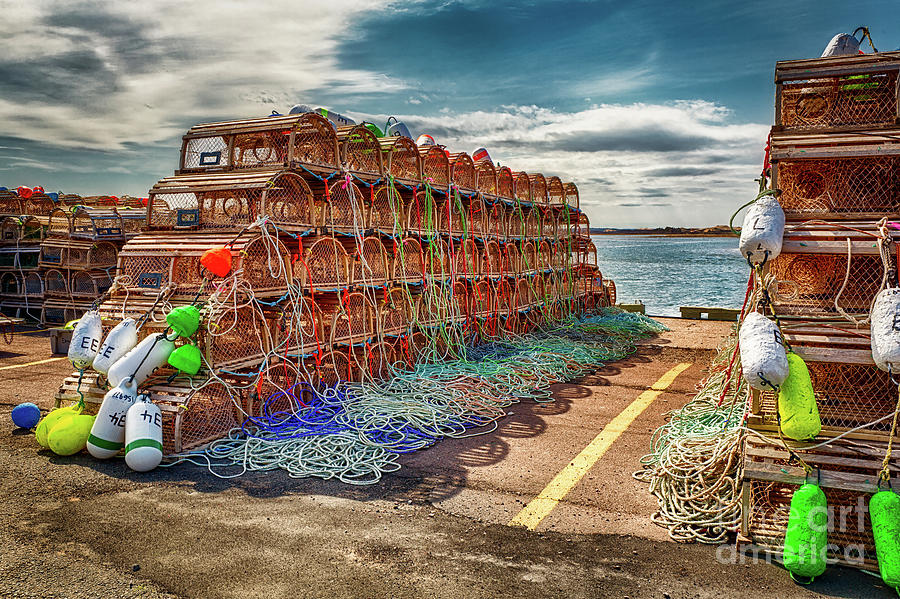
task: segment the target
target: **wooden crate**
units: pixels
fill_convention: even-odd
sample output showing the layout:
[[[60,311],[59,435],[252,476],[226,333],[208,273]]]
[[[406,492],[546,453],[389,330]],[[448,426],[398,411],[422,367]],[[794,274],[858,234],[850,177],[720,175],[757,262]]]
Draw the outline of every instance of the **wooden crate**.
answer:
[[[819,131],[826,132],[841,131],[849,128],[872,129],[889,127],[898,123],[898,71],[900,67],[900,52],[882,52],[874,54],[776,62],[775,77],[776,88],[775,107],[776,130],[796,132]]]

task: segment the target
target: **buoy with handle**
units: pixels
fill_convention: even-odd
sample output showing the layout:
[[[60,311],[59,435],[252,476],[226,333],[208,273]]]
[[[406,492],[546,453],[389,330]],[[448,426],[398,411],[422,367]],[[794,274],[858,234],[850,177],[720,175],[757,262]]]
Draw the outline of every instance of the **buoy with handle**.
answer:
[[[825,571],[826,565],[827,537],[828,518],[827,513],[827,502],[824,492],[817,484],[807,483],[795,490],[790,503],[789,517],[784,541],[783,564],[796,582],[808,583]],[[808,580],[798,580],[797,577],[802,577]]]
[[[102,334],[102,327],[101,318],[98,312],[92,310],[85,313],[74,327],[67,355],[74,367],[78,370],[83,370],[90,367],[97,354],[100,345]]]
[[[157,368],[165,366],[170,355],[175,349],[175,344],[162,333],[158,333],[147,337],[117,361],[110,368],[107,374],[107,378],[111,385],[115,386],[132,377],[135,385],[141,385]]]
[[[138,341],[138,333],[136,321],[132,318],[126,318],[117,325],[108,333],[94,359],[92,366],[96,371],[107,374],[111,366],[135,346]]]
[[[869,499],[869,510],[879,570],[882,578],[886,585],[896,590],[900,587],[900,496],[891,490],[880,490]]]
[[[821,430],[821,422],[811,379],[808,368],[800,356],[792,352],[788,352],[787,357],[789,368],[789,372],[787,377],[780,387],[778,395],[778,405],[779,423],[783,435],[791,439],[799,441],[811,439],[817,436]]]
[[[873,360],[878,368],[886,372],[900,373],[900,288],[888,288],[879,292],[875,299],[870,318],[870,341]]]
[[[776,198],[774,190],[763,190],[747,210],[743,222],[740,237],[739,246],[741,254],[752,267],[765,265],[769,261],[775,259],[781,252],[785,227],[785,213]]]
[[[106,393],[87,441],[88,452],[94,457],[100,459],[107,459],[116,455],[124,447],[125,435],[125,425],[127,413],[137,399],[137,384],[130,380],[125,380]]]
[[[163,447],[162,416],[159,407],[152,403],[147,395],[142,395],[137,402],[128,409],[125,424],[125,462],[132,469],[139,472],[145,472],[155,469],[160,463],[163,456]]]
[[[760,391],[775,390],[784,382],[788,375],[789,367],[782,335],[775,323],[757,312],[750,312],[744,319],[739,331],[740,357],[744,375],[751,387]]]

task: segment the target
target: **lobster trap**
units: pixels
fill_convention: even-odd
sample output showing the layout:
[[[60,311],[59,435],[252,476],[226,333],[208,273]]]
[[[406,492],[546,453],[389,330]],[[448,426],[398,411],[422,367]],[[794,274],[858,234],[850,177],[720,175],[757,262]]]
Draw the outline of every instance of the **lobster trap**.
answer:
[[[404,135],[378,138],[382,154],[382,161],[385,174],[404,184],[413,186],[418,184],[422,178],[422,158],[414,141]]]
[[[531,185],[531,199],[532,203],[538,206],[549,206],[549,197],[547,181],[543,175],[538,173],[528,175]]]
[[[57,206],[53,199],[44,193],[35,193],[31,196],[23,200],[22,208],[23,212],[20,214],[25,214],[37,217],[43,222],[46,222],[46,218],[50,215],[51,211]]]
[[[152,402],[160,408],[162,419],[163,455],[171,455],[200,448],[227,435],[232,429],[238,427],[244,419],[244,413],[240,406],[240,398],[233,395],[232,391],[222,382],[211,382],[194,391],[188,382],[177,381],[170,384],[161,384],[153,385],[148,388]]]
[[[22,274],[13,272],[4,272],[0,277],[0,294],[6,298],[15,297],[25,297],[37,299],[43,297],[44,293],[44,287],[43,280],[38,272],[31,272]]]
[[[471,303],[472,301],[472,313],[475,317],[486,318],[496,315],[497,311],[496,301],[497,300],[494,288],[490,281],[483,279],[472,283]]]
[[[412,297],[407,290],[400,288],[393,288],[385,294],[384,299],[379,302],[376,313],[377,323],[379,335],[387,337],[395,337],[402,334],[406,334],[415,321],[415,308]]]
[[[437,229],[439,233],[453,237],[462,237],[466,235],[468,229],[466,211],[461,198],[459,195],[449,195],[441,202],[437,204]]]
[[[350,261],[344,245],[337,239],[330,237],[323,237],[306,246],[302,260],[296,260],[293,265],[293,271],[294,279],[299,281],[302,289],[306,289],[314,291],[332,291],[348,287],[351,281],[349,269]]]
[[[367,180],[379,179],[384,172],[382,160],[381,144],[373,132],[367,128],[365,124],[337,127],[337,134],[343,168],[353,174]]]
[[[425,274],[425,258],[421,243],[414,237],[404,237],[399,242],[394,244],[393,266],[392,279],[396,283],[419,284],[423,282]]]
[[[59,324],[64,324],[79,318],[91,308],[91,302],[75,302],[71,300],[49,298],[44,300],[41,310],[41,322],[43,326]]]
[[[468,236],[480,239],[484,239],[488,234],[487,224],[488,210],[483,198],[480,193],[471,197],[468,202],[467,217],[468,223],[467,228]]]
[[[36,218],[26,215],[19,216],[9,216],[0,218],[0,246],[8,245],[13,246],[38,244],[43,240],[45,228]]]
[[[447,152],[442,148],[438,146],[425,146],[419,148],[420,155],[422,159],[422,178],[424,183],[429,186],[442,190],[446,190],[450,183],[450,164]]]
[[[369,236],[357,242],[355,251],[351,260],[350,277],[351,285],[359,287],[380,287],[385,285],[390,279],[392,268],[388,253],[379,237]]]
[[[546,178],[547,195],[548,199],[548,205],[552,207],[561,207],[565,205],[565,188],[561,179],[557,176],[551,176]]]
[[[571,223],[571,237],[579,241],[590,241],[590,222],[585,212],[578,212],[572,220]]]
[[[72,212],[70,237],[77,239],[123,241],[142,231],[146,222],[146,215],[132,210],[126,210],[120,211],[115,208],[96,208],[80,206]]]
[[[72,208],[57,207],[53,209],[48,216],[47,221],[47,234],[52,237],[67,238],[71,236],[72,230]]]
[[[18,216],[26,214],[24,207],[24,203],[16,192],[4,189],[5,190],[0,190],[0,216]]]
[[[331,320],[330,339],[330,345],[353,345],[370,341],[376,334],[375,307],[372,299],[367,294],[360,292],[350,292],[340,298],[326,298],[322,296],[317,297],[317,301],[323,310],[323,317]]]
[[[527,173],[523,172],[512,172],[513,178],[515,199],[520,204],[524,203],[527,204],[531,203],[532,199],[531,179]]]
[[[317,385],[321,388],[327,388],[334,387],[340,383],[354,380],[355,373],[351,366],[350,354],[348,348],[336,348],[331,350],[323,352],[317,366]]]
[[[448,157],[450,168],[450,182],[457,188],[467,193],[471,193],[477,191],[476,173],[474,164],[470,156],[466,152],[450,153]]]
[[[58,297],[56,298],[70,297],[67,271],[63,271],[55,269],[49,269],[44,272],[44,294],[48,297]]]
[[[331,323],[325,324],[325,318],[321,309],[312,297],[300,296],[290,299],[275,312],[274,327],[271,333],[273,340],[273,349],[277,355],[289,358],[303,358],[319,353],[329,340]]]
[[[232,279],[240,292],[262,297],[281,296],[291,283],[289,254],[283,243],[275,237],[265,236],[253,231],[246,231],[237,235],[217,233],[162,233],[141,235],[127,242],[119,254],[117,277],[117,287],[126,293],[155,296],[165,292],[176,298],[191,298],[205,288],[209,290],[227,279]],[[226,247],[231,257],[231,271],[226,277],[220,277],[207,270],[200,262],[205,251]]]
[[[497,189],[496,196],[512,202],[516,197],[515,190],[515,186],[513,174],[509,167],[500,167],[496,169]]]
[[[504,254],[498,241],[492,239],[485,242],[481,263],[481,274],[493,278],[501,277],[507,270],[504,264]]]
[[[475,242],[471,239],[464,239],[463,241],[451,242],[451,250],[453,254],[453,261],[454,275],[458,278],[468,279],[477,278],[481,273],[480,252]]]
[[[41,243],[39,261],[40,267],[63,268],[73,270],[112,270],[116,267],[118,251],[117,245],[109,241],[93,242],[84,240],[48,238]]]
[[[518,271],[521,274],[535,274],[541,269],[536,247],[533,242],[529,240],[522,243],[520,257],[520,267]]]
[[[162,179],[151,189],[148,207],[148,225],[154,229],[192,229],[237,230],[248,226],[263,215],[281,229],[297,233],[307,233],[317,225],[318,209],[313,193],[305,179],[294,173],[270,170],[250,173],[225,173],[214,176],[204,175],[183,175]]]
[[[580,209],[579,191],[576,184],[571,182],[564,183],[564,194],[563,205],[571,209],[578,210]]]
[[[453,270],[453,255],[446,241],[441,239],[432,239],[423,247],[423,251],[425,259],[425,280],[432,283],[446,281],[451,278]]]
[[[494,198],[498,192],[498,186],[497,171],[492,162],[488,158],[474,163],[476,175],[476,188],[479,193],[490,198]]]
[[[233,370],[256,366],[264,360],[267,354],[275,345],[271,332],[277,330],[278,313],[270,312],[261,312],[250,304],[236,307],[225,304],[211,307],[206,314],[203,325],[203,332],[198,336],[208,364],[212,370]]]
[[[501,242],[505,241],[507,237],[507,230],[508,226],[507,219],[509,213],[505,205],[502,201],[495,201],[487,207],[485,218],[485,232],[486,236]]]
[[[325,203],[322,207],[320,225],[321,229],[328,234],[355,235],[361,234],[367,229],[369,222],[369,212],[375,192],[370,187],[370,193],[364,195],[356,184],[351,181],[349,177],[332,183],[329,187]]]
[[[406,209],[406,229],[409,234],[423,237],[432,237],[438,234],[440,215],[437,198],[435,198],[433,190],[425,189],[414,194]]]
[[[895,53],[878,53],[858,56],[845,56],[805,60],[777,62],[775,71],[776,93],[776,129],[788,131],[831,131],[849,129],[864,129],[890,127],[898,122],[897,92],[900,61]]]
[[[524,264],[521,251],[515,242],[507,242],[503,247],[506,258],[505,262],[506,268],[506,274],[510,276],[518,276],[524,272]]]
[[[377,187],[370,208],[368,227],[382,235],[391,236],[399,236],[405,225],[407,207],[400,192],[394,185],[383,184]]]
[[[98,298],[112,286],[112,279],[106,271],[101,271],[90,270],[88,271],[76,271],[71,274],[69,281],[69,296],[80,299],[91,300]]]

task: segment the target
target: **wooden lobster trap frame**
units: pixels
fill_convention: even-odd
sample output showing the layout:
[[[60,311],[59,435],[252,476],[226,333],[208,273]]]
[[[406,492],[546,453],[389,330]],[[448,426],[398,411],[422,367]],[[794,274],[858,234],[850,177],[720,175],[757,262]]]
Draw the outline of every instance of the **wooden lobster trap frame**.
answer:
[[[513,177],[515,198],[519,204],[530,204],[532,201],[532,181],[528,174],[520,171],[520,172],[512,172]]]
[[[537,249],[532,241],[528,240],[523,242],[521,245],[521,259],[519,273],[531,275],[535,274],[541,270]]]
[[[356,184],[347,179],[338,180],[330,185],[326,200],[321,210],[320,229],[327,234],[356,236],[364,233],[369,225],[371,204],[374,197],[374,190],[370,189],[370,193],[364,194]]]
[[[260,364],[275,345],[272,335],[277,329],[276,322],[279,315],[274,312],[263,313],[249,305],[237,307],[222,305],[208,310],[203,322],[200,340],[208,365],[214,370],[247,368]]]
[[[455,237],[465,237],[468,233],[467,213],[461,197],[457,195],[453,194],[445,197],[441,202],[437,204],[437,214],[438,232],[444,235]]]
[[[531,199],[532,203],[538,206],[549,206],[548,184],[543,174],[537,173],[528,175],[531,185]]]
[[[167,233],[143,234],[127,242],[119,254],[117,286],[122,292],[145,295],[157,295],[167,287],[175,298],[194,297],[205,283],[208,292],[228,277],[234,277],[243,287],[240,291],[251,291],[257,297],[281,296],[292,282],[288,250],[278,238],[267,238],[253,231],[246,231],[236,236],[222,233]],[[227,246],[231,255],[232,267],[230,273],[224,278],[214,275],[201,265],[200,258],[208,250]]]
[[[481,252],[475,242],[471,238],[460,241],[451,241],[451,251],[453,254],[453,267],[455,277],[459,279],[473,279],[481,276],[481,263],[480,256]]]
[[[506,219],[507,228],[506,233],[506,237],[508,241],[518,240],[527,237],[527,216],[530,211],[528,206],[517,203],[508,213]]]
[[[475,317],[484,318],[488,318],[496,315],[497,311],[496,304],[496,296],[494,288],[490,281],[483,279],[472,283],[472,312]]]
[[[45,326],[49,324],[63,324],[79,318],[91,308],[91,302],[75,302],[71,300],[51,298],[53,299],[45,299],[41,307],[41,323]]]
[[[382,287],[390,280],[393,265],[389,259],[389,255],[380,238],[374,236],[370,236],[357,243],[350,265],[350,282],[353,287]]]
[[[324,351],[318,363],[317,371],[318,375],[316,383],[320,389],[334,387],[341,383],[349,381],[355,380],[355,372],[351,365],[349,350],[345,348],[334,348],[328,351]]]
[[[794,132],[805,131],[841,131],[849,128],[866,129],[889,127],[898,123],[898,71],[900,67],[900,53],[892,52],[853,56],[846,56],[777,62],[775,72],[776,91],[775,106],[776,110],[775,129]]]
[[[559,271],[569,270],[571,263],[571,256],[568,242],[557,242],[550,245],[552,254],[551,261],[551,266],[554,270]]]
[[[268,170],[259,172],[240,172],[211,175],[183,175],[162,179],[151,189],[147,212],[149,227],[155,229],[192,229],[239,230],[254,222],[261,216],[267,217],[279,228],[295,233],[307,233],[317,226],[318,206],[312,191],[305,179],[294,173],[278,170]]]
[[[515,183],[512,171],[509,167],[500,167],[496,170],[497,186],[496,197],[510,201],[514,201],[516,197],[515,187]]]
[[[517,243],[511,241],[504,244],[503,248],[505,255],[506,274],[509,276],[517,276],[523,273],[524,264],[523,263],[522,254]]]
[[[148,389],[152,402],[160,408],[162,417],[163,439],[163,455],[171,455],[200,448],[227,435],[232,429],[240,425],[244,418],[240,397],[234,395],[225,384],[218,382],[211,382],[196,390],[192,389],[189,382],[173,381],[173,383],[152,385]]]
[[[305,247],[303,260],[296,260],[292,266],[294,280],[299,280],[302,289],[316,291],[332,291],[345,288],[350,285],[349,258],[344,245],[337,239],[330,237],[321,237]]]
[[[347,171],[366,180],[372,180],[380,178],[384,172],[381,147],[378,137],[362,123],[355,125],[337,127],[337,134],[343,168]]]
[[[426,146],[418,148],[422,159],[422,178],[423,182],[432,187],[445,192],[449,186],[451,180],[450,175],[450,164],[447,151],[439,146]]]
[[[598,259],[597,248],[593,242],[589,242],[574,249],[575,256],[573,261],[576,269],[580,267],[588,267],[596,269],[598,265]]]
[[[116,208],[97,208],[80,206],[75,209],[71,218],[71,237],[80,239],[122,241],[126,240],[126,229],[123,218]],[[129,220],[134,220],[134,216],[140,221],[145,221],[145,215],[135,214],[128,214]]]
[[[540,206],[535,206],[530,209],[524,210],[525,220],[525,237],[526,237],[532,240],[539,240],[541,237],[541,226],[542,214]]]
[[[444,282],[451,279],[453,272],[453,255],[447,242],[442,239],[431,239],[423,249],[425,260],[425,275],[426,283]]]
[[[579,192],[576,184],[572,182],[568,182],[564,184],[564,193],[563,202],[564,206],[578,211],[580,208]]]
[[[488,235],[488,208],[481,194],[479,193],[469,199],[467,214],[468,223],[467,230],[469,236],[484,240]]]
[[[409,333],[409,329],[415,323],[415,306],[411,295],[403,288],[395,287],[388,291],[378,305],[376,314],[379,335],[393,337]]]
[[[67,271],[52,269],[44,271],[44,293],[46,297],[70,297],[68,275]]]
[[[546,178],[546,184],[548,200],[548,205],[555,208],[565,206],[566,193],[564,184],[558,176],[551,176]]]
[[[13,191],[5,189],[0,191],[0,216],[17,216],[26,214],[23,200]]]
[[[52,210],[47,219],[47,236],[52,237],[67,238],[71,236],[72,230],[72,208],[58,207]]]
[[[571,228],[571,235],[574,239],[582,241],[590,241],[590,222],[585,212],[578,212],[576,216],[572,221]]]
[[[468,321],[472,315],[473,303],[472,289],[469,286],[467,281],[453,281],[449,291],[449,321],[453,323],[464,323]]]
[[[521,276],[516,279],[514,291],[515,303],[515,310],[521,312],[529,310],[534,304],[536,300],[531,282],[527,276]]]
[[[312,297],[300,296],[289,300],[282,306],[275,319],[272,334],[275,349],[278,355],[288,358],[302,358],[314,355],[322,350],[326,346],[330,336],[330,321],[326,328],[324,313]]]
[[[36,218],[26,215],[19,216],[9,216],[0,218],[0,246],[5,245],[18,246],[22,245],[37,244],[43,240],[44,236],[45,228]]]
[[[12,270],[16,271],[27,270],[34,270],[42,266],[39,262],[41,254],[41,246],[30,245],[29,246],[9,247],[0,247],[0,271]]]
[[[354,345],[367,342],[373,339],[377,333],[375,315],[375,307],[372,300],[367,293],[353,291],[338,299],[334,299],[327,303],[325,298],[321,296],[316,300],[322,305],[324,318],[331,317],[330,345]]]
[[[485,228],[486,236],[501,242],[505,241],[507,237],[507,219],[509,212],[505,204],[501,201],[494,201],[488,208],[485,219]]]
[[[340,163],[337,139],[333,126],[323,117],[315,113],[306,113],[299,115],[277,116],[198,125],[190,129],[183,139],[179,173],[200,172],[217,172],[246,169],[277,168],[295,164],[317,173],[331,173],[340,169]]]
[[[416,321],[419,326],[428,327],[436,327],[449,320],[450,316],[450,309],[449,292],[447,286],[441,285],[431,285],[425,287],[422,292],[415,299]]]
[[[422,180],[422,157],[414,141],[404,136],[394,136],[390,137],[383,137],[378,139],[381,149],[383,167],[385,174],[406,185],[415,186]]]
[[[540,242],[538,249],[538,266],[540,271],[547,272],[552,272],[554,268],[553,260],[554,256],[553,248],[550,242],[544,240]]]
[[[439,225],[441,216],[439,208],[439,201],[431,190],[426,189],[415,193],[406,209],[406,229],[409,234],[424,237],[433,237],[439,233]]]
[[[399,242],[394,244],[393,267],[392,280],[396,283],[420,284],[424,281],[425,273],[425,258],[422,245],[416,237],[404,237]]]
[[[572,239],[574,230],[574,224],[577,220],[577,215],[582,213],[571,210],[562,210],[556,217],[556,239],[561,242],[568,242]]]
[[[495,301],[497,313],[501,317],[516,313],[517,309],[517,304],[515,280],[504,278],[498,280],[496,284],[495,297]]]
[[[94,300],[99,297],[108,290],[112,285],[112,279],[106,271],[88,270],[90,271],[75,271],[70,275],[69,284],[69,295],[74,298]]]
[[[609,306],[615,306],[617,302],[617,293],[616,286],[615,282],[611,279],[604,279],[604,289],[607,300]]]
[[[497,278],[502,276],[506,273],[507,269],[504,263],[505,255],[498,241],[491,239],[484,244],[483,256],[481,262],[481,274],[491,278]]]
[[[478,192],[491,200],[498,195],[498,183],[497,170],[492,162],[488,159],[483,159],[474,164],[476,175],[476,187]]]
[[[558,240],[557,221],[557,217],[553,210],[547,209],[540,209],[540,237],[551,242]]]
[[[847,133],[797,136],[773,134],[771,155],[773,186],[782,191],[778,198],[789,220],[804,220],[813,218],[842,219],[873,219],[900,214],[900,128],[876,133]]]
[[[396,237],[401,235],[406,226],[408,202],[404,201],[403,194],[395,186],[388,184],[383,184],[376,187],[370,208],[369,228],[385,236]],[[412,191],[407,195],[412,196]]]
[[[40,267],[63,268],[73,270],[94,270],[98,269],[111,270],[116,267],[118,250],[117,245],[111,242],[105,241],[94,242],[85,240],[48,238],[41,243],[39,263]]]
[[[473,193],[477,190],[476,173],[475,166],[470,156],[466,152],[450,153],[448,158],[450,165],[450,180],[453,185],[460,190],[467,193]]]
[[[28,214],[39,218],[42,222],[46,222],[46,218],[49,217],[50,213],[57,205],[52,198],[43,193],[35,193],[30,197],[23,200],[23,214]]]

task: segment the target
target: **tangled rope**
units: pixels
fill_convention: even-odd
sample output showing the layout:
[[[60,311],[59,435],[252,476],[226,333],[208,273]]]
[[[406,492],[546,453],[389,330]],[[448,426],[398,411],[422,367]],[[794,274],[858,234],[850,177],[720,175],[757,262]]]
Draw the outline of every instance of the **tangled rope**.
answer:
[[[345,383],[318,393],[306,386],[277,391],[265,400],[262,417],[248,418],[241,428],[233,429],[226,438],[213,442],[204,452],[181,454],[168,466],[184,461],[207,466],[213,474],[227,479],[249,471],[284,470],[292,477],[336,478],[348,484],[370,484],[400,467],[397,456],[429,446],[444,437],[458,438],[492,431],[484,428],[506,415],[505,407],[523,399],[552,401],[548,387],[551,383],[569,380],[636,351],[634,341],[666,329],[645,316],[608,309],[595,316],[572,317],[543,331],[468,348],[465,357],[432,363],[419,363],[410,371],[398,370],[397,375],[385,382]],[[301,407],[292,411],[272,412],[267,408],[288,397]],[[240,467],[237,473],[224,474],[215,471],[223,467]]]
[[[634,474],[635,478],[650,485],[650,492],[657,498],[658,510],[651,517],[653,522],[668,529],[669,535],[674,541],[716,544],[725,542],[729,534],[737,530],[741,517],[740,494],[737,475],[745,409],[749,398],[747,386],[741,383],[741,369],[732,367],[731,360],[735,350],[736,336],[731,336],[713,362],[708,376],[693,399],[680,409],[670,412],[667,423],[655,431],[651,441],[651,453],[641,458],[643,469]]]

